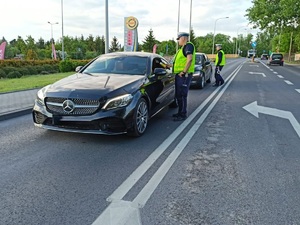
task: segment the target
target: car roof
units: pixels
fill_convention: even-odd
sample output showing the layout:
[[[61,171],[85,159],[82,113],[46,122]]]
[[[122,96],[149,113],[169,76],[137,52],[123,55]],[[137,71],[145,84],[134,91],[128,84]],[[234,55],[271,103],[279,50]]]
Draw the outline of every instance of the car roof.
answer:
[[[113,55],[128,56],[134,56],[149,57],[161,57],[161,56],[155,53],[147,52],[111,52],[113,53],[108,53],[103,55]]]

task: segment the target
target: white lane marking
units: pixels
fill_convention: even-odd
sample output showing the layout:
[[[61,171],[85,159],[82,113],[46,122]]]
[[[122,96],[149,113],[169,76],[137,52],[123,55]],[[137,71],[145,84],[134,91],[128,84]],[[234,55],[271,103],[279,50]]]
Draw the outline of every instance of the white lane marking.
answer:
[[[273,69],[270,69],[270,71],[273,71]]]
[[[249,72],[249,74],[258,74],[264,76],[262,77],[266,77],[267,76],[263,73],[257,72]]]
[[[182,140],[157,171],[147,184],[132,202],[121,200],[127,193],[161,155],[186,127],[200,112],[217,93],[221,87],[218,87],[184,122],[160,145],[137,169],[114,191],[112,195],[106,199],[111,202],[107,208],[103,212],[93,223],[92,225],[141,225],[140,219],[139,208],[144,206],[149,198],[182,151],[212,109],[242,67],[245,62],[236,68],[230,76],[226,80],[230,80],[220,92],[214,100]],[[117,211],[121,209],[121,214]]]
[[[287,80],[285,80],[283,81],[289,85],[293,85],[293,83]]]
[[[299,93],[300,93],[300,89],[294,89]]]
[[[279,110],[279,109],[261,106],[257,105],[257,101],[255,101],[243,107],[244,109],[256,117],[259,118],[259,113],[270,115],[286,119],[288,119],[296,132],[300,139],[300,125],[296,118],[294,116],[290,111]]]
[[[282,79],[285,78],[281,75],[278,75],[276,76]]]
[[[278,72],[273,72],[274,74],[278,74]]]
[[[250,65],[250,67],[259,67],[259,65]]]

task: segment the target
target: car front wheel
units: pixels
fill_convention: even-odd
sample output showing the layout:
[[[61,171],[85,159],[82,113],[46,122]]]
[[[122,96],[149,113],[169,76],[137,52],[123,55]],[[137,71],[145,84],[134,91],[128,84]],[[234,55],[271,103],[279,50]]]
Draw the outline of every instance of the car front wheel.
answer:
[[[132,129],[128,132],[128,135],[131,136],[139,137],[139,136],[143,135],[147,127],[148,121],[148,107],[146,102],[145,99],[142,98],[139,100],[134,112],[133,125]]]
[[[205,75],[206,74],[202,73],[200,79],[200,83],[199,81],[198,87],[199,89],[203,89],[205,85]]]

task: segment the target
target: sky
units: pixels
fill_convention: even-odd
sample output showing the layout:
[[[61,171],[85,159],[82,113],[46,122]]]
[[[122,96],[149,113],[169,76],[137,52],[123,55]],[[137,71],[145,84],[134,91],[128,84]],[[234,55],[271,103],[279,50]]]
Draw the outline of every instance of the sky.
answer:
[[[179,23],[179,31],[188,33],[190,22],[196,36],[204,36],[209,33],[221,33],[229,36],[232,38],[237,36],[237,34],[245,36],[250,33],[256,36],[257,30],[252,30],[245,16],[246,10],[253,5],[250,0],[183,0],[108,0],[108,26],[109,44],[115,36],[121,45],[124,45],[124,17],[134,16],[139,21],[138,30],[138,40],[141,44],[152,28],[154,37],[159,41],[163,41],[176,39],[177,32]],[[62,36],[62,29],[65,36],[86,38],[90,35],[104,37],[106,36],[105,22],[105,0],[21,0],[13,1],[12,0],[1,2],[0,40],[3,36],[8,42],[20,36],[25,40],[29,36],[33,37],[36,42],[42,37],[45,41],[51,40],[51,27],[54,40],[60,40]],[[48,22],[53,23],[58,23],[51,26]],[[191,6],[192,1],[192,11],[190,10]],[[219,18],[230,17],[225,19]]]

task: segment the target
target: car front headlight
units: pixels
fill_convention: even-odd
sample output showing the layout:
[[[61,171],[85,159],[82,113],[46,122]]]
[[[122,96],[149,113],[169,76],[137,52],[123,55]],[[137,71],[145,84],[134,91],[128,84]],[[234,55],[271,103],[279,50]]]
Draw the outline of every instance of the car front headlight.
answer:
[[[44,103],[45,93],[49,86],[47,86],[41,89],[37,92],[36,102],[39,103],[39,104],[44,106],[45,105]]]
[[[104,109],[108,110],[122,107],[126,106],[130,103],[133,98],[134,97],[130,94],[126,94],[126,95],[119,96],[115,98],[108,100],[108,102],[103,106],[103,110]]]
[[[193,76],[199,76],[200,75],[200,71],[198,70],[196,70],[193,74]]]

